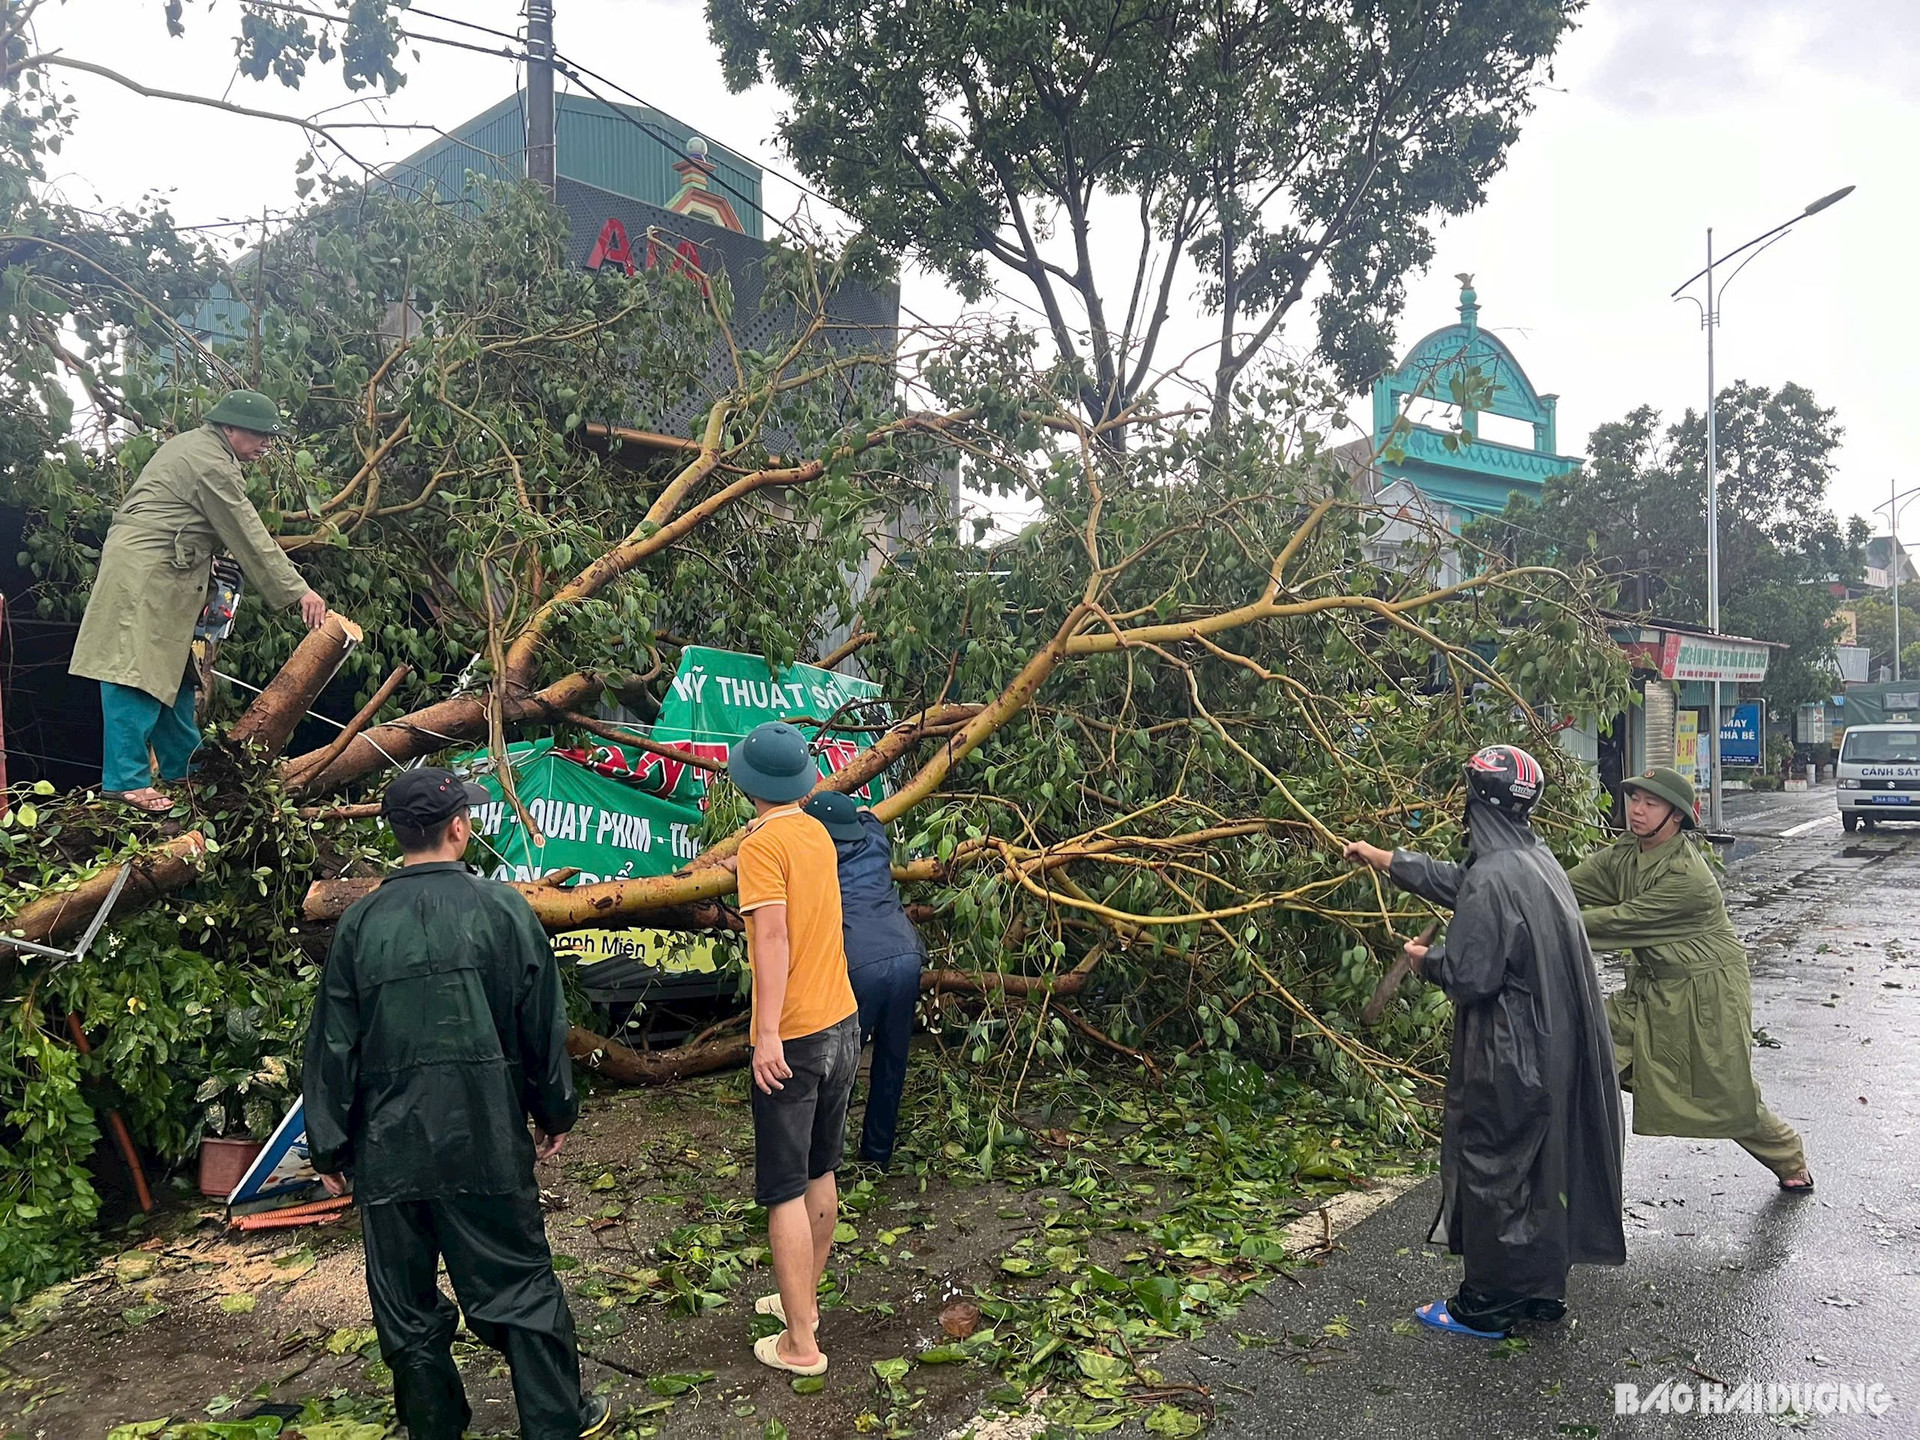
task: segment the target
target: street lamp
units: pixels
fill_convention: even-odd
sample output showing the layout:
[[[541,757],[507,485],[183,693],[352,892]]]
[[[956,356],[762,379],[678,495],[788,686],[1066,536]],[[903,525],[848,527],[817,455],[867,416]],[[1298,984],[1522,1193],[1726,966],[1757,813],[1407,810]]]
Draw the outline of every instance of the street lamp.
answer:
[[[1725,287],[1756,255],[1783,236],[1793,225],[1838,203],[1856,188],[1850,185],[1811,202],[1799,214],[1718,257],[1714,256],[1712,227],[1707,229],[1707,266],[1675,288],[1670,298],[1679,299],[1687,288],[1704,277],[1706,284],[1705,303],[1697,300],[1707,338],[1707,444],[1706,467],[1707,491],[1707,594],[1709,631],[1717,635],[1720,630],[1719,603],[1719,553],[1717,500],[1717,424],[1713,333],[1720,320],[1719,303]],[[1711,681],[1709,829],[1718,832],[1722,827],[1721,723],[1720,680]],[[1735,270],[1716,286],[1714,268],[1750,251]]]
[[[1892,577],[1893,634],[1893,681],[1900,681],[1900,625],[1899,590],[1900,551],[1897,539],[1897,519],[1902,506],[1900,502],[1920,494],[1920,485],[1894,495],[1893,486],[1898,482],[1889,480],[1890,500],[1872,508],[1876,511],[1886,509],[1889,515],[1889,566]]]

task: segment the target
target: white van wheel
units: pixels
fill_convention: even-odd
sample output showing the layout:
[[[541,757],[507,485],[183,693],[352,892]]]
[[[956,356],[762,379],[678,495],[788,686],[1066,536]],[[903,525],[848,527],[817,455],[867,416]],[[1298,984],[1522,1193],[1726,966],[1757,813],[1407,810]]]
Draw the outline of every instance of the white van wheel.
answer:
[[[1859,822],[1859,818],[1855,813],[1847,811],[1841,811],[1841,818],[1844,832],[1853,834]]]

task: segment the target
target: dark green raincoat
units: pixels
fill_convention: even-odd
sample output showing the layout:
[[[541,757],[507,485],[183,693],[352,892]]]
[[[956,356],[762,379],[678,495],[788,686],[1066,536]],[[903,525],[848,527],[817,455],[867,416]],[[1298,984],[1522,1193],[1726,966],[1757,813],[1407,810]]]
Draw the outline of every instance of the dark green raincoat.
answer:
[[[139,689],[170,707],[179,695],[197,622],[207,599],[210,559],[222,547],[234,555],[248,581],[269,607],[289,606],[300,600],[310,587],[272,537],[248,500],[241,466],[221,431],[211,424],[169,438],[148,461],[112,518],[70,665],[71,674]]]
[[[1636,1134],[1736,1139],[1753,1134],[1759,1124],[1760,1098],[1751,1073],[1751,1004],[1749,958],[1738,940],[1710,863],[1684,831],[1646,853],[1630,836],[1582,861],[1568,873],[1592,948],[1628,952],[1626,986],[1605,1000],[1622,1084],[1634,1094],[1633,1129]]]
[[[527,1119],[552,1135],[569,1131],[579,1111],[565,1042],[568,1026],[552,944],[521,894],[451,861],[405,866],[343,915],[330,952],[305,1050],[304,1103],[311,1160],[323,1174],[351,1169],[362,1221],[369,1293],[383,1358],[393,1371],[397,1417],[416,1439],[460,1436],[473,1420],[450,1348],[458,1320],[507,1357],[523,1440],[579,1440],[583,1412],[575,1330],[546,1240]],[[443,1256],[459,1307],[439,1292],[434,1275]]]
[[[406,866],[344,914],[333,939],[305,1050],[304,1101],[310,1156],[323,1174],[351,1168],[360,1205],[448,1196],[536,1193],[528,1116],[547,1133],[566,1133],[577,1118],[578,1103],[565,1044],[568,1023],[550,939],[519,892],[473,874],[457,861]]]

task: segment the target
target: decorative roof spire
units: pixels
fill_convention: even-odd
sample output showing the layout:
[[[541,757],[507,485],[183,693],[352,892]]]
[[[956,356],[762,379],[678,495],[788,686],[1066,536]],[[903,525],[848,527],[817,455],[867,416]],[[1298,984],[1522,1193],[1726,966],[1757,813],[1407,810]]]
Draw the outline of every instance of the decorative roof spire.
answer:
[[[730,201],[709,183],[716,171],[716,165],[710,157],[710,144],[699,135],[693,135],[685,144],[686,158],[676,162],[673,168],[680,178],[681,189],[665,207],[673,213],[693,216],[743,234],[744,229]]]
[[[1455,277],[1462,283],[1459,298],[1459,311],[1462,323],[1471,331],[1478,331],[1478,313],[1477,294],[1473,287],[1473,275],[1462,271]]]

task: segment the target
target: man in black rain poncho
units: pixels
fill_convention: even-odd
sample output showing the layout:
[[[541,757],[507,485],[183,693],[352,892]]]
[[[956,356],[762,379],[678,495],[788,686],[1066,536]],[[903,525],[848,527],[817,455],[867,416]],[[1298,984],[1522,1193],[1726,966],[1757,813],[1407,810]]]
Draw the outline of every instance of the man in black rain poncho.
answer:
[[[1418,1307],[1417,1318],[1436,1329],[1494,1339],[1520,1321],[1559,1319],[1565,1312],[1566,1277],[1573,1263],[1623,1265],[1622,1188],[1623,1125],[1609,1034],[1595,969],[1573,893],[1562,868],[1527,823],[1543,784],[1540,764],[1519,748],[1496,744],[1473,755],[1466,770],[1469,859],[1461,865],[1354,841],[1344,855],[1387,873],[1396,885],[1454,912],[1443,944],[1407,947],[1418,972],[1444,990],[1455,1006],[1453,1045],[1446,1089],[1441,1159],[1442,1204],[1431,1234],[1464,1258],[1464,1279],[1454,1297]]]

